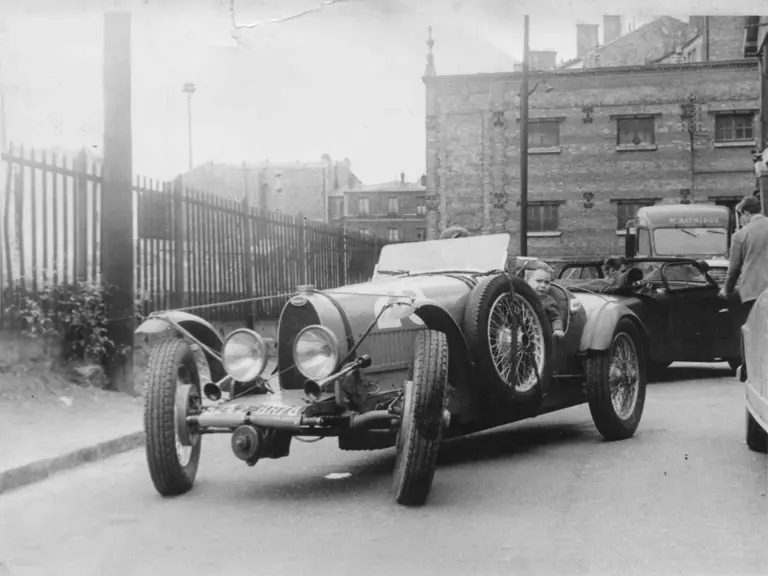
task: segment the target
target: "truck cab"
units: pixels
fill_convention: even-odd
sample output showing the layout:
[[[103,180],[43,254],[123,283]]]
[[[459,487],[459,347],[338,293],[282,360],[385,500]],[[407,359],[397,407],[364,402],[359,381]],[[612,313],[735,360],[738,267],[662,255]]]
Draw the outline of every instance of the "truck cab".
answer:
[[[625,254],[628,258],[647,257],[686,257],[706,261],[710,268],[709,273],[718,284],[723,284],[728,266],[728,252],[732,236],[736,226],[735,217],[728,207],[711,204],[673,204],[648,206],[639,209],[635,218],[627,222],[625,242]]]

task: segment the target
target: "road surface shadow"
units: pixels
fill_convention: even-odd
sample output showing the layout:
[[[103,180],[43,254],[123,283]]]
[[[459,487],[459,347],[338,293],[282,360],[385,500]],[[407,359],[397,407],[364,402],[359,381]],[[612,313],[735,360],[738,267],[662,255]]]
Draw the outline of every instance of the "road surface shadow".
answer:
[[[348,473],[347,477],[335,480],[326,478],[328,471],[304,472],[293,471],[277,480],[264,480],[245,487],[243,497],[256,499],[285,500],[335,499],[345,495],[362,495],[379,491],[385,497],[390,494],[395,460],[395,449],[389,448],[381,451],[362,453],[360,459],[352,462],[340,463],[334,471]],[[529,454],[547,446],[581,442],[593,443],[600,440],[591,423],[573,424],[509,425],[452,439],[442,443],[438,458],[438,469],[475,462],[505,459],[511,459],[522,454]]]
[[[685,380],[699,380],[715,378],[727,378],[736,379],[727,364],[699,364],[674,364],[662,371],[653,378],[649,379],[649,384],[655,384],[672,383]]]
[[[550,445],[561,445],[584,441],[592,442],[596,432],[591,424],[553,424],[542,425],[509,425],[453,439],[442,445],[438,458],[438,466],[444,467],[478,461],[510,458],[535,451]]]

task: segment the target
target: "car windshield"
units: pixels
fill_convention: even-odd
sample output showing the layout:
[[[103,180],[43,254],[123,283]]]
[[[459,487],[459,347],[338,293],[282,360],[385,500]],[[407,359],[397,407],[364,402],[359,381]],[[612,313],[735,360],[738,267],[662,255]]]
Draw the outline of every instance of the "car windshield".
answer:
[[[509,239],[507,233],[463,238],[435,240],[386,245],[382,249],[376,271],[376,276],[446,271],[474,271],[481,272],[504,268],[506,264]]]
[[[724,255],[727,251],[728,234],[726,228],[658,228],[654,232],[655,253],[660,256],[719,256]]]

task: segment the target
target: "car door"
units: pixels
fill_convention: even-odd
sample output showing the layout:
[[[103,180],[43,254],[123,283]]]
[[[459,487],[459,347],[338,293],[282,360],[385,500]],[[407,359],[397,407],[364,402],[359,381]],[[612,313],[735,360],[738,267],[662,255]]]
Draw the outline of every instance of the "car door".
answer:
[[[732,294],[727,299],[719,298],[714,306],[716,310],[712,336],[713,342],[713,357],[722,358],[735,358],[741,356],[741,327],[746,322],[748,311],[737,294]]]
[[[712,358],[715,345],[714,331],[718,323],[719,308],[724,303],[717,297],[718,287],[697,264],[690,262],[667,262],[661,268],[662,287],[659,292],[667,297],[668,333],[671,340],[669,344],[674,351],[675,360],[704,361]]]

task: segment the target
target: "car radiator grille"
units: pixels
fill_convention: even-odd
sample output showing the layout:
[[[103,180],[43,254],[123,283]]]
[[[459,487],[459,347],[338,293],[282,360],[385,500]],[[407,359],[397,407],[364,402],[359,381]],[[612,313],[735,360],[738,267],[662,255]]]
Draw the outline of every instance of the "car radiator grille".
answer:
[[[418,332],[424,328],[405,328],[370,334],[363,342],[358,349],[358,354],[368,354],[371,358],[372,364],[365,372],[380,372],[408,368],[413,358],[415,346],[415,340]]]

